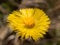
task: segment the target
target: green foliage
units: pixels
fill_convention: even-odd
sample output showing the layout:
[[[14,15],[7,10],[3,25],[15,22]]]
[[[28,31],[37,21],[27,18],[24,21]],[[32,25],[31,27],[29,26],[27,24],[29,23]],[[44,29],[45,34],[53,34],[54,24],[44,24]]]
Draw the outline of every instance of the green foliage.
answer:
[[[60,41],[59,42],[58,40],[57,45],[60,45]]]
[[[53,42],[52,41],[48,41],[46,45],[53,45]]]

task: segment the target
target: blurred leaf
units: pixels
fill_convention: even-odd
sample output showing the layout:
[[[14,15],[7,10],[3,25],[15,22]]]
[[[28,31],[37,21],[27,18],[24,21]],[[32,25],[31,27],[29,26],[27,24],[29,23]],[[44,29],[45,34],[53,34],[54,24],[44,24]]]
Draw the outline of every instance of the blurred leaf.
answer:
[[[0,14],[0,19],[3,18],[3,15],[1,11]]]
[[[14,0],[15,2],[20,4],[22,0]]]
[[[58,40],[57,45],[60,45],[60,41],[59,42]]]
[[[11,10],[7,3],[3,3],[1,4],[3,8],[9,11]]]
[[[50,8],[55,6],[55,4],[57,0],[46,0],[48,4],[50,7]]]
[[[53,45],[53,42],[52,41],[48,41],[46,45]]]

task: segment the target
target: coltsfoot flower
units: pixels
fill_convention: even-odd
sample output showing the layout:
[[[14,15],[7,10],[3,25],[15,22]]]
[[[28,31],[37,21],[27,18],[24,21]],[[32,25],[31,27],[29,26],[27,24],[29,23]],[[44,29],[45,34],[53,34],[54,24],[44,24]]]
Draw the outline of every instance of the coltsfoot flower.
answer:
[[[47,33],[45,32],[47,32],[49,27],[50,21],[49,17],[44,13],[45,12],[40,9],[36,8],[27,8],[23,9],[18,10],[20,11],[15,11],[11,13],[13,14],[9,14],[7,18],[7,22],[9,22],[8,25],[11,29],[14,29],[12,30],[16,32],[19,37],[20,35],[22,40],[24,38],[27,39],[29,38],[35,40],[36,41],[40,39],[38,38],[43,38],[43,35]]]

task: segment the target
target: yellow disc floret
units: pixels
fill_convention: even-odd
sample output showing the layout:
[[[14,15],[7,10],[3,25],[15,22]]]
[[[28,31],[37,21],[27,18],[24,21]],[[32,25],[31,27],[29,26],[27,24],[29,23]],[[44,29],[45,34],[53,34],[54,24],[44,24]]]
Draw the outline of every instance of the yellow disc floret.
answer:
[[[32,39],[32,37],[34,41],[35,40],[36,41],[40,39],[38,38],[42,38],[45,33],[46,35],[46,31],[47,32],[49,27],[50,21],[49,17],[44,13],[45,12],[37,8],[26,8],[24,9],[20,9],[19,11],[15,11],[11,14],[9,14],[7,18],[7,22],[9,22],[8,25],[12,30],[16,32],[19,37],[20,35],[22,40],[25,36],[25,39],[29,39],[28,38]]]
[[[23,18],[23,19],[25,26],[30,27],[32,27],[34,25],[34,21],[33,17],[27,17]]]

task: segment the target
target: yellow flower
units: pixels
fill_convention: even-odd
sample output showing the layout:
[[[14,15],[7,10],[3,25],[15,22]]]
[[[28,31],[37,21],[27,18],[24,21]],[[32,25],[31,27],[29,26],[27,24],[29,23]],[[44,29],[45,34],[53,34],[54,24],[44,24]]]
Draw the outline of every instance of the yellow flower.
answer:
[[[14,31],[19,35],[17,36],[21,36],[21,39],[25,38],[26,39],[30,38],[30,39],[34,38],[32,39],[36,41],[40,39],[38,38],[43,38],[43,35],[47,33],[45,32],[47,32],[49,27],[50,21],[49,17],[41,10],[37,8],[24,8],[26,9],[21,9],[18,11],[11,12],[13,13],[8,15],[10,16],[7,17],[7,21],[8,23],[9,21],[8,26],[14,30],[12,31]]]

